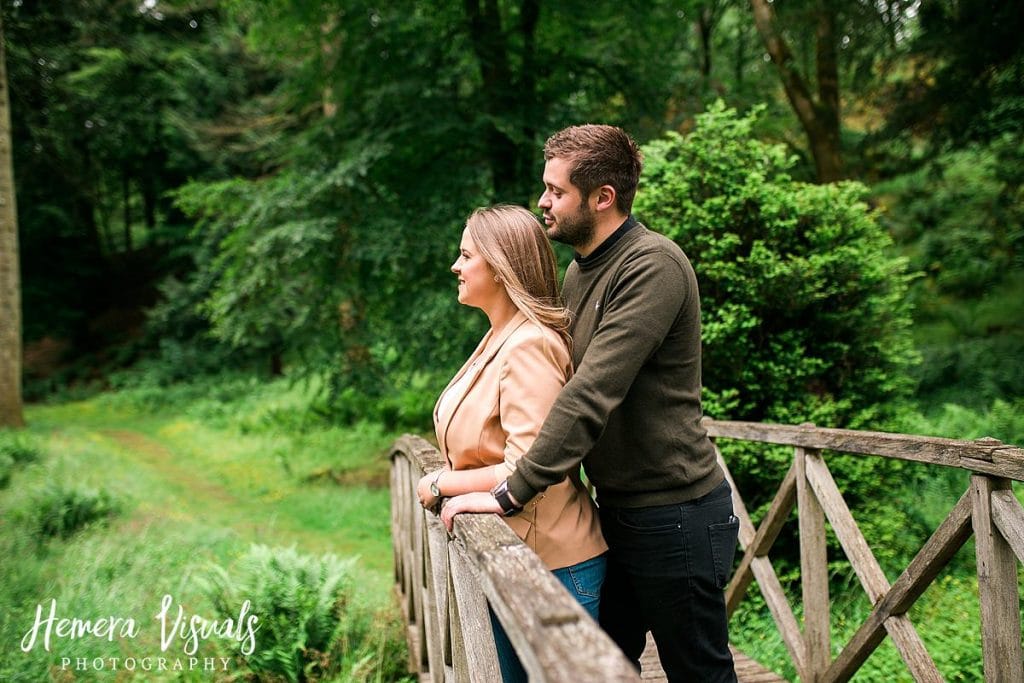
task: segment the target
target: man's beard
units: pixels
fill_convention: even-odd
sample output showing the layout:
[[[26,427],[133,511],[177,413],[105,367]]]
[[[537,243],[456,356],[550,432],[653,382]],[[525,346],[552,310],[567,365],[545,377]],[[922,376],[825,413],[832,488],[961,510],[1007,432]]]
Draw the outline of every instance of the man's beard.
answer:
[[[575,247],[584,246],[591,242],[596,230],[596,218],[583,201],[572,215],[564,217],[556,217],[555,227],[549,229],[549,237],[554,240]]]

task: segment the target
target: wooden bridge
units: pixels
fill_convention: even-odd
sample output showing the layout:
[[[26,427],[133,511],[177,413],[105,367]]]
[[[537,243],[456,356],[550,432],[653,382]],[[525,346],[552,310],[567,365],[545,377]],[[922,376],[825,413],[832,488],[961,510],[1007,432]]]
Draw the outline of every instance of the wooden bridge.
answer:
[[[739,544],[743,552],[725,595],[731,616],[755,579],[770,611],[801,681],[848,681],[887,635],[892,640],[910,674],[918,681],[944,680],[906,613],[971,535],[975,537],[984,671],[987,682],[1024,683],[1017,561],[1024,562],[1024,510],[1012,491],[1012,481],[1024,481],[1024,451],[992,439],[964,441],[885,433],[705,420],[716,447],[729,439],[793,447],[793,461],[763,519],[755,526],[719,452],[719,459],[733,485],[734,508],[740,520]],[[419,437],[404,436],[393,445],[391,484],[396,589],[408,626],[410,669],[423,681],[500,681],[487,610],[489,602],[506,630],[532,681],[614,681],[665,680],[650,642],[639,673],[526,546],[494,515],[459,515],[450,536],[436,516],[420,509],[414,489],[423,473],[443,466],[438,450]],[[970,485],[904,571],[890,584],[849,510],[824,460],[823,451],[907,460],[970,471]],[[869,616],[835,657],[832,653],[825,521],[829,523],[873,606]],[[803,621],[799,625],[767,555],[794,507],[798,509]],[[784,680],[735,650],[739,680],[752,683]]]

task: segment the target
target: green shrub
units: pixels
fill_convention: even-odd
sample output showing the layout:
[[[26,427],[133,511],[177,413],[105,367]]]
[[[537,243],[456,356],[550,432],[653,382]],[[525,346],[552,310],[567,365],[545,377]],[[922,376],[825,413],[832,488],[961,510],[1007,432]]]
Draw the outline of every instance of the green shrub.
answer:
[[[698,118],[695,130],[686,137],[673,133],[644,147],[647,168],[636,202],[636,213],[651,227],[678,242],[692,262],[700,283],[704,348],[703,377],[711,402],[724,412],[714,417],[791,422],[810,420],[828,426],[852,426],[873,419],[881,404],[908,395],[912,387],[907,373],[916,360],[910,333],[911,320],[906,298],[906,260],[892,254],[892,242],[864,201],[866,188],[855,182],[815,185],[794,181],[789,174],[794,163],[782,145],[771,145],[753,138],[752,130],[760,109],[742,117],[719,102]]]
[[[51,483],[32,499],[27,513],[33,522],[33,530],[40,539],[55,538],[66,538],[93,523],[100,523],[120,512],[120,504],[106,491],[83,487]]]
[[[892,253],[892,242],[864,201],[865,187],[853,182],[816,186],[791,179],[793,162],[783,146],[761,142],[751,135],[759,110],[742,117],[719,102],[698,118],[695,129],[685,137],[674,133],[645,146],[646,171],[635,205],[639,219],[678,242],[694,266],[700,285],[703,334],[703,378],[707,413],[714,418],[791,423],[810,421],[824,427],[874,427],[889,403],[908,396],[913,388],[908,369],[917,361],[910,332],[906,262]],[[776,489],[792,457],[792,451],[730,443],[727,458],[744,496],[756,508]],[[867,496],[898,475],[898,466],[874,458],[869,462],[837,462],[836,478],[844,488]]]
[[[374,615],[356,601],[358,587],[351,572],[355,561],[328,554],[318,557],[298,553],[294,548],[275,548],[254,544],[232,572],[215,564],[202,580],[202,586],[217,610],[227,619],[237,616],[240,603],[251,601],[252,611],[259,619],[255,648],[250,654],[238,653],[238,659],[260,679],[296,681],[334,680],[393,680],[400,678],[405,666],[404,644],[396,619],[383,614]]]
[[[0,455],[7,455],[15,464],[21,464],[38,461],[41,457],[42,453],[41,449],[32,437],[25,432],[10,430],[0,430]]]
[[[0,452],[0,488],[6,488],[10,483],[15,464],[12,457],[6,453]]]

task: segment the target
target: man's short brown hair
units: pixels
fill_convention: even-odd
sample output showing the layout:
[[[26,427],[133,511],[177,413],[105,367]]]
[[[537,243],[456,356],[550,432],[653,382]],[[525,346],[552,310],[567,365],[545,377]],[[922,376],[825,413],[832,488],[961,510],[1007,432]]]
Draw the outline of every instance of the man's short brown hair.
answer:
[[[566,128],[552,135],[544,145],[544,157],[546,161],[556,157],[570,161],[570,182],[587,197],[596,189],[604,185],[611,185],[616,190],[616,205],[624,213],[630,213],[642,168],[642,154],[636,142],[621,128],[608,125],[585,124]]]

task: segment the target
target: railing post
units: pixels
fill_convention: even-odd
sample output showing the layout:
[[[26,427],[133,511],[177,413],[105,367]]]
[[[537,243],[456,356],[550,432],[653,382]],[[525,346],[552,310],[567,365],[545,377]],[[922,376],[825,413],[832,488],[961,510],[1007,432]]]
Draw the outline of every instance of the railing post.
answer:
[[[981,618],[982,648],[986,680],[1013,683],[1024,682],[1024,656],[1021,645],[1021,629],[1019,595],[1017,581],[1017,561],[1012,549],[994,523],[992,515],[992,492],[1011,489],[1010,480],[976,474],[971,477],[973,527],[976,543],[977,571]]]
[[[800,544],[801,578],[804,615],[805,670],[800,672],[801,681],[818,681],[830,665],[830,614],[825,521],[825,514],[807,478],[806,460],[808,453],[817,453],[799,447],[794,450],[797,479],[797,498]]]

